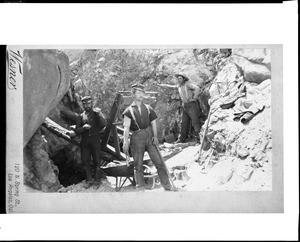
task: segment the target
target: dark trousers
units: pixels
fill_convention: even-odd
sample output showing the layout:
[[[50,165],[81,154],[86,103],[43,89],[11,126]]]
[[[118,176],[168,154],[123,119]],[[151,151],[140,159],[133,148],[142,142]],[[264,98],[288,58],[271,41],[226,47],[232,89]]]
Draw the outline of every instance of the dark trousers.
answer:
[[[86,181],[91,181],[93,177],[93,173],[94,175],[94,179],[97,181],[101,179],[104,175],[103,171],[100,168],[101,164],[102,166],[102,161],[100,155],[100,150],[101,144],[100,137],[98,136],[91,136],[93,137],[83,138],[81,141],[81,159],[86,171]],[[93,161],[93,167],[91,164],[91,156]]]
[[[200,104],[196,101],[191,101],[193,102],[184,103],[183,108],[182,119],[181,126],[181,130],[179,139],[182,141],[185,141],[187,137],[189,126],[191,121],[194,129],[197,134],[199,133],[202,126],[203,125],[201,121],[200,122],[201,115],[201,111],[199,105]]]
[[[152,138],[153,136],[150,128],[137,131],[134,131],[131,137],[130,146],[134,161],[134,174],[136,182],[138,186],[145,186],[145,182],[143,170],[143,160],[145,151],[147,151],[149,155],[157,170],[161,184],[165,189],[170,189],[171,186],[164,162],[160,156],[158,152],[157,148],[152,142]]]

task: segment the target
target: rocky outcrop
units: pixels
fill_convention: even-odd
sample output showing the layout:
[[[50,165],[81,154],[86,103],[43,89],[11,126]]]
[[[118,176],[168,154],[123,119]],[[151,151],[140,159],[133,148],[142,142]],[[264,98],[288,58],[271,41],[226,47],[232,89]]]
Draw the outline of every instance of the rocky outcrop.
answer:
[[[37,130],[28,143],[24,150],[24,183],[38,190],[46,192],[52,192],[57,191],[60,187],[60,183],[58,178],[59,172],[58,168],[54,165],[52,160],[49,157],[48,152],[49,154],[48,145],[44,135],[43,136],[41,130]]]
[[[200,146],[191,146],[185,149],[179,154],[166,161],[169,168],[174,170],[174,184],[188,191],[200,191],[204,190],[225,191],[272,191],[272,139],[271,116],[271,66],[267,50],[256,50],[232,49],[232,56],[222,57],[218,65],[219,70],[211,85],[209,91],[210,95],[211,115],[199,163],[194,162],[199,154]],[[200,140],[203,141],[204,128],[207,124],[207,119],[200,133]]]
[[[240,71],[238,67],[228,59],[225,66],[222,69],[222,71],[218,72],[211,85],[209,91],[210,97],[212,98],[223,93],[227,91],[235,85],[236,83],[244,80],[244,78]]]
[[[253,63],[245,58],[240,56],[234,55],[232,55],[232,59],[233,61],[239,68],[246,81],[251,82],[260,83],[265,80],[271,78],[271,72],[269,68],[267,66],[259,64]]]
[[[258,64],[262,64],[266,66],[271,70],[271,50],[266,48],[258,48],[254,49],[246,48],[236,48],[238,49],[233,49],[232,52],[235,55],[243,57],[252,62]]]
[[[69,77],[69,61],[67,55],[56,50],[34,50],[28,49],[24,51],[24,76],[23,83],[24,81],[23,98],[24,109],[23,116],[24,130],[23,147],[24,147],[49,113],[59,102],[68,90],[70,82]]]
[[[260,83],[265,80],[271,78],[271,50],[266,48],[246,49],[248,48],[238,48],[232,50],[232,59],[235,64],[240,68],[241,73],[244,77],[246,81],[251,82]]]
[[[202,154],[200,161],[201,166],[191,163],[186,172],[191,179],[185,185],[185,189],[190,190],[223,190],[268,191],[272,190],[272,140],[271,117],[271,79],[264,80],[259,84],[251,82],[247,82],[243,75],[239,78],[234,78],[234,73],[239,73],[229,61],[219,73],[216,79],[220,88],[218,93],[212,92],[212,98],[210,99],[212,114],[209,123],[206,142],[209,144]],[[200,134],[202,140],[204,129]],[[212,91],[216,90],[212,87]]]
[[[59,173],[59,169],[53,162],[51,158],[59,150],[66,146],[68,142],[52,134],[41,125],[49,114],[57,105],[68,90],[70,82],[69,73],[69,61],[67,56],[63,53],[56,50],[32,50],[28,49],[24,51],[24,75],[23,96],[24,110],[23,114],[24,134],[23,142],[24,148],[24,182],[34,188],[46,192],[53,192],[60,188]]]

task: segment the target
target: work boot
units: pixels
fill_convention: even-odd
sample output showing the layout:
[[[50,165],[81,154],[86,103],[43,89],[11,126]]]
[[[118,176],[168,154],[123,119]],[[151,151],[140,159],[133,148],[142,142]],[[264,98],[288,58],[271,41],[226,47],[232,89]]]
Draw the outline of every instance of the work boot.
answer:
[[[136,186],[135,189],[136,192],[145,192],[145,187],[143,186]]]
[[[81,186],[86,189],[90,188],[93,182],[92,180],[89,180],[85,181],[85,183]]]
[[[170,191],[177,192],[178,190],[178,188],[174,187],[168,187],[163,189],[165,189],[165,191]]]
[[[107,178],[106,176],[105,178],[103,178],[101,179],[101,183],[105,185],[109,185],[110,183]]]
[[[98,180],[96,181],[103,179],[107,179],[107,176],[106,175],[101,168],[97,168],[95,171],[95,180]]]
[[[94,190],[96,190],[100,187],[102,183],[101,180],[98,180],[94,181],[92,186]]]
[[[201,143],[200,138],[198,135],[197,137],[195,137],[196,144],[197,143],[201,144],[199,143]]]

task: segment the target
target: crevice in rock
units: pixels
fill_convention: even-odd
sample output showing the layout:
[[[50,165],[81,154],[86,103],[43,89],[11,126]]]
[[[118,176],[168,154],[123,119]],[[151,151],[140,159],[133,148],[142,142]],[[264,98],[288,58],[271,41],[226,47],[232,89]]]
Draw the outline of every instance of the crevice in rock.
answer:
[[[73,160],[70,159],[70,155],[68,155],[68,153],[65,149],[61,149],[63,150],[58,151],[54,156],[50,157],[54,164],[58,167],[59,171],[58,178],[61,184],[65,187],[70,185],[79,183],[85,179],[85,174],[84,169],[82,164],[77,164],[77,161]]]

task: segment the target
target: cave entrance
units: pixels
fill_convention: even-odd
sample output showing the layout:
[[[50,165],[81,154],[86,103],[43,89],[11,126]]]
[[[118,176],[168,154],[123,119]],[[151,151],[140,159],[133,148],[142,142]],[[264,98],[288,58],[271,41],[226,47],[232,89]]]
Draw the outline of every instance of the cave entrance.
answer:
[[[53,162],[58,168],[59,169],[59,173],[58,178],[61,184],[65,187],[75,184],[79,183],[85,179],[85,172],[84,168],[82,164],[77,164],[79,163],[75,160],[70,159],[65,149],[62,149],[55,155],[49,158],[53,161]]]

